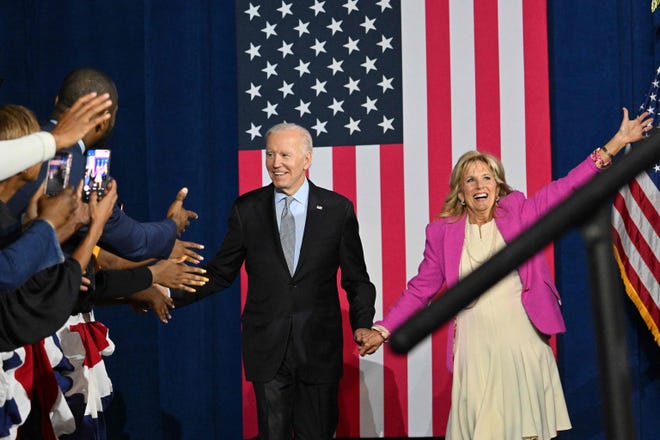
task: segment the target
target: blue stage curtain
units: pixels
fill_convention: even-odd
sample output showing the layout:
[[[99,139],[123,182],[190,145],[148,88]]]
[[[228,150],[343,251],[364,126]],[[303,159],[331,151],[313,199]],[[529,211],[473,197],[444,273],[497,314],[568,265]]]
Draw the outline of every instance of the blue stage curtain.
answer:
[[[64,0],[56,2],[24,0],[0,3],[0,77],[5,78],[0,94],[0,103],[18,103],[31,107],[41,119],[48,118],[61,81],[70,70],[84,66],[97,67],[113,76],[120,96],[117,124],[109,145],[113,152],[111,174],[117,179],[121,202],[129,216],[145,221],[162,219],[180,187],[187,186],[190,190],[186,205],[201,217],[188,228],[182,239],[205,244],[204,257],[210,260],[221,243],[231,202],[237,195],[237,183],[234,1],[191,0],[184,2],[150,0],[142,2],[123,0],[109,2]],[[117,347],[115,353],[105,361],[116,393],[108,413],[109,437],[139,439],[237,439],[241,437],[240,296],[237,285],[203,303],[173,312],[174,319],[165,327],[152,316],[138,316],[127,307],[97,307],[97,318],[106,324]]]
[[[553,159],[553,177],[561,177],[595,148],[604,144],[618,128],[622,115],[621,108],[626,106],[634,117],[648,89],[660,60],[654,56],[656,35],[649,0],[620,0],[608,2],[590,1],[570,2],[548,1],[551,108]],[[563,309],[568,331],[558,339],[559,363],[573,429],[559,437],[569,439],[604,439],[597,358],[594,333],[598,331],[593,326],[589,285],[583,241],[578,231],[570,231],[556,246],[556,271],[558,286],[563,298]],[[660,406],[660,350],[632,304],[624,295],[629,361],[632,377],[635,422],[639,439],[653,439],[658,437]]]

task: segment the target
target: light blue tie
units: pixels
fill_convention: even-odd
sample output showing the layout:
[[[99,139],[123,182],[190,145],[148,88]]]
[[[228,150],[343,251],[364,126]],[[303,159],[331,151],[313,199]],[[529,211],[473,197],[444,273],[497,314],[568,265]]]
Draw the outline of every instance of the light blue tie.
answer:
[[[295,221],[290,209],[290,205],[293,199],[292,195],[285,198],[285,205],[281,215],[280,230],[280,235],[281,243],[286,261],[291,275],[294,273],[295,234]]]

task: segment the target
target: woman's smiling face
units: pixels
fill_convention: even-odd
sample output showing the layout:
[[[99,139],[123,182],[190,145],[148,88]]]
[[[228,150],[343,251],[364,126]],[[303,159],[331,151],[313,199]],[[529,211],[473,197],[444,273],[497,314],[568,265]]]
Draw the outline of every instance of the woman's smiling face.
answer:
[[[470,223],[481,224],[485,223],[491,220],[493,215],[493,210],[497,196],[497,182],[492,172],[486,163],[477,160],[466,167],[463,179],[462,189],[459,195],[459,200],[464,201]]]

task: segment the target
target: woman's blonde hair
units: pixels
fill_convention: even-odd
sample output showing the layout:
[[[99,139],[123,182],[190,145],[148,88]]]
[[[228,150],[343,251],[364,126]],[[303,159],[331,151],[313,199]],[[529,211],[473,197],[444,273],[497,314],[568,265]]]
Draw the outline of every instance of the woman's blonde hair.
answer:
[[[466,208],[461,202],[458,196],[462,189],[464,179],[467,167],[476,162],[481,162],[487,166],[492,173],[497,184],[497,198],[505,196],[514,190],[506,182],[504,169],[500,161],[495,156],[485,153],[481,153],[477,151],[468,151],[461,156],[452,171],[449,184],[450,190],[446,198],[441,211],[438,217],[453,217],[460,218],[465,212]]]
[[[7,140],[14,139],[39,131],[40,129],[38,122],[33,112],[25,107],[18,105],[9,104],[0,107],[0,140]]]

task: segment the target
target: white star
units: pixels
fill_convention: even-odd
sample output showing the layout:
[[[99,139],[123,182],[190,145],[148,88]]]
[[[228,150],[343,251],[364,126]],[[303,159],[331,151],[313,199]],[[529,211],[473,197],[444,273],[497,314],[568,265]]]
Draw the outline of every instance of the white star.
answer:
[[[328,29],[332,30],[332,35],[333,35],[337,32],[343,32],[341,25],[343,21],[341,20],[337,21],[333,18],[332,17],[332,22],[330,25],[326,26]]]
[[[376,19],[369,19],[369,18],[365,16],[365,21],[361,24],[359,25],[365,28],[365,33],[366,35],[369,31],[370,30],[376,30],[376,28],[374,25],[374,23]]]
[[[250,126],[251,124],[251,128],[245,132],[251,135],[251,140],[252,140],[256,137],[261,137],[260,130],[262,126],[261,125],[257,126],[255,126],[251,121]]]
[[[321,42],[320,43],[318,39],[315,39],[315,43],[313,46],[309,47],[315,51],[315,56],[317,56],[322,52],[326,53],[325,47],[324,47],[326,43],[325,41]]]
[[[292,3],[286,4],[283,0],[282,3],[281,7],[276,9],[276,10],[281,12],[283,19],[287,14],[289,15],[293,15],[293,12],[292,14],[291,9]]]
[[[314,5],[309,7],[310,9],[314,10],[315,16],[322,12],[324,13],[326,12],[324,8],[325,1],[320,2],[317,0],[315,0],[315,1]]]
[[[352,117],[349,117],[350,122],[343,127],[349,128],[350,134],[353,134],[354,131],[361,131],[359,127],[360,120],[355,120],[354,121]]]
[[[332,70],[332,74],[333,76],[339,71],[343,72],[342,63],[343,65],[343,60],[336,60],[333,56],[332,64],[327,66],[328,68]]]
[[[349,78],[349,82],[343,86],[349,90],[349,96],[350,94],[351,96],[354,91],[360,91],[358,85],[360,81],[359,79],[357,80],[353,80],[350,76]]]
[[[660,164],[656,164],[653,168],[655,172],[660,172]]]
[[[254,46],[250,41],[250,49],[249,49],[244,52],[250,55],[250,60],[251,60],[255,57],[260,57],[259,48],[260,50],[261,45],[257,46]]]
[[[393,78],[387,78],[383,75],[381,83],[376,84],[382,87],[382,92],[385,93],[387,89],[390,89],[394,90],[394,89],[392,85]]]
[[[358,11],[357,2],[359,0],[349,0],[342,6],[345,7],[347,10],[347,15],[351,15],[349,14],[353,11]]]
[[[355,40],[353,40],[349,35],[347,43],[342,46],[348,49],[349,56],[353,51],[359,51],[359,49],[357,45],[358,44],[360,40],[359,39]]]
[[[375,4],[381,7],[381,12],[382,12],[386,9],[392,9],[391,5],[390,4],[390,0],[380,0]]]
[[[365,74],[367,74],[372,70],[378,70],[375,65],[377,59],[370,59],[367,55],[365,58],[365,62],[360,65],[365,68]]]
[[[250,3],[249,5],[249,9],[245,11],[244,12],[250,16],[249,20],[251,21],[255,16],[260,17],[260,15],[258,11],[260,7],[260,5],[255,6]]]
[[[279,115],[278,114],[276,110],[278,104],[271,104],[270,101],[267,101],[266,107],[261,110],[266,113],[268,120],[271,116],[275,115]]]
[[[268,21],[266,23],[266,27],[260,30],[266,34],[266,39],[268,39],[271,35],[276,37],[277,33],[275,32],[276,24],[272,24],[272,26]]]
[[[319,81],[317,77],[315,85],[310,87],[312,89],[316,91],[316,96],[317,96],[321,93],[327,93],[325,86],[327,83],[327,81],[322,81],[324,82]]]
[[[336,115],[337,112],[344,112],[343,107],[342,107],[344,102],[343,100],[341,101],[337,101],[333,96],[333,104],[327,107],[333,110],[333,116]]]
[[[657,98],[655,94],[654,95],[653,93],[649,96],[652,101],[656,101],[656,97]]]
[[[292,88],[294,84],[293,82],[289,84],[285,81],[283,81],[282,86],[277,90],[282,92],[283,96],[282,95],[283,100],[289,94],[294,95]]]
[[[381,123],[377,124],[383,128],[383,133],[385,133],[388,129],[394,130],[392,123],[393,123],[394,119],[395,118],[389,119],[384,116],[383,115],[383,120]]]
[[[660,84],[658,81],[659,80],[654,80],[652,84],[654,88],[655,87],[657,88]]]
[[[365,107],[367,115],[368,114],[372,111],[377,111],[376,103],[379,99],[370,99],[367,95],[365,103],[364,102],[361,106]]]
[[[298,32],[300,38],[305,33],[309,34],[308,25],[309,27],[309,22],[304,23],[300,20],[298,20],[298,25],[292,29],[299,31]]]
[[[257,86],[255,86],[252,82],[250,85],[250,89],[245,91],[246,93],[250,95],[251,102],[254,98],[255,98],[255,96],[261,97],[260,91],[261,85]]]
[[[657,73],[660,74],[660,65],[657,70]]]
[[[273,75],[277,76],[277,74],[276,70],[277,64],[271,64],[271,63],[267,61],[267,64],[265,68],[261,70],[262,72],[266,73],[267,77],[267,79],[270,78],[271,75]]]
[[[291,49],[293,45],[293,43],[287,43],[283,40],[282,43],[281,47],[276,50],[280,51],[282,54],[282,58],[284,58],[288,55],[293,55],[293,51]]]
[[[309,107],[311,103],[312,102],[303,102],[301,99],[298,106],[294,108],[299,111],[299,115],[301,118],[304,114],[308,113],[311,114]]]
[[[652,107],[650,107],[646,110],[650,113],[648,114],[653,114],[655,110],[655,108],[651,106]]]
[[[314,126],[310,127],[316,131],[316,135],[317,137],[322,133],[327,133],[327,131],[325,127],[327,123],[327,121],[320,122],[318,118],[316,119],[316,123]]]
[[[382,47],[382,52],[385,52],[386,49],[393,49],[391,42],[393,38],[391,37],[386,39],[384,35],[382,35],[381,40],[377,45]]]
[[[299,71],[299,75],[301,78],[304,73],[310,74],[309,68],[310,62],[306,62],[306,63],[301,60],[299,60],[299,62],[298,66],[293,69]]]

